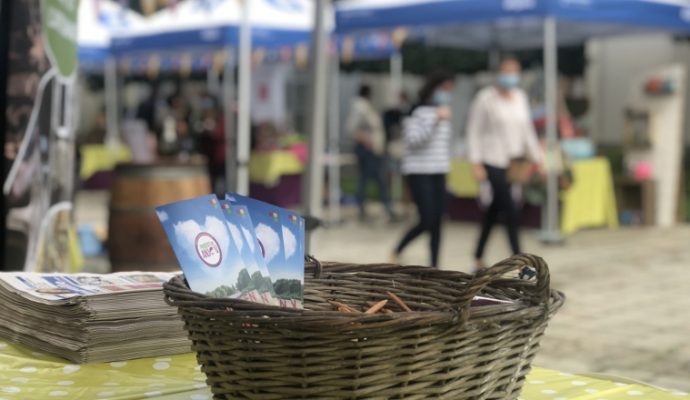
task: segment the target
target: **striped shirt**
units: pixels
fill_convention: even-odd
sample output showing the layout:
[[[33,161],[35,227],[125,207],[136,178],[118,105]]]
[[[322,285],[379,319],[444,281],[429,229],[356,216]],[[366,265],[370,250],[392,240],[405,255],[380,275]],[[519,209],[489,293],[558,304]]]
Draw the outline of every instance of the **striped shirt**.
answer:
[[[438,118],[436,106],[420,106],[415,109],[411,115],[404,120],[403,127],[405,142],[405,150],[402,162],[402,174],[444,174],[448,172],[450,167],[450,155],[451,125],[449,120],[443,120]]]

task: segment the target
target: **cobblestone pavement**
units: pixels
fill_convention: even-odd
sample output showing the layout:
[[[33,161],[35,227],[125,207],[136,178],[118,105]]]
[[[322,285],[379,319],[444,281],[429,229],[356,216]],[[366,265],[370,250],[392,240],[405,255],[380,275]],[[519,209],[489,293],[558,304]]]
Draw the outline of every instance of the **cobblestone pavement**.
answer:
[[[551,266],[552,286],[566,293],[568,301],[552,322],[542,343],[542,348],[535,365],[576,373],[622,376],[667,388],[690,391],[690,226],[684,226],[668,230],[627,228],[616,231],[590,230],[572,235],[563,246],[545,246],[538,242],[535,232],[524,232],[523,250],[543,256]],[[315,234],[312,246],[319,259],[358,262],[384,262],[390,260],[390,251],[405,228],[405,224],[393,225],[373,222],[368,224],[348,223],[336,228],[325,229]],[[472,263],[471,256],[477,232],[475,226],[450,223],[445,225],[441,262],[443,268],[469,271]],[[503,228],[494,231],[488,250],[487,261],[497,261],[508,256],[507,240]],[[403,255],[402,262],[413,264],[427,263],[427,237],[418,239]]]

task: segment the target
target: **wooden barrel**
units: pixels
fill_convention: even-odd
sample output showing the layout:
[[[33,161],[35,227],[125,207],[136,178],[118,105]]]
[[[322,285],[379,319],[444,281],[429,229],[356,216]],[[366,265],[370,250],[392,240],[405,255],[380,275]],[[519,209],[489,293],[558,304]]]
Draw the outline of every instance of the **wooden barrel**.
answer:
[[[168,240],[155,212],[155,207],[173,202],[211,193],[210,184],[206,168],[201,164],[167,164],[121,164],[115,168],[111,191],[108,243],[110,260],[113,272],[137,270],[150,271],[167,271],[178,270],[179,266]]]

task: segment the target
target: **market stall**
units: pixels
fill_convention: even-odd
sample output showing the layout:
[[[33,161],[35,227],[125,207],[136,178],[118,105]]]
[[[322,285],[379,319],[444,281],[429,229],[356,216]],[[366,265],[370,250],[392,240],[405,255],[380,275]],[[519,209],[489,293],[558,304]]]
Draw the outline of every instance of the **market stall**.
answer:
[[[236,188],[240,192],[246,193],[249,188],[248,164],[250,157],[250,134],[252,94],[252,63],[256,65],[268,61],[295,63],[305,65],[312,24],[313,4],[305,0],[284,3],[265,0],[244,3],[231,0],[208,2],[188,0],[155,13],[141,27],[113,37],[112,49],[123,69],[141,65],[146,71],[164,66],[190,71],[196,66],[218,75],[223,72],[222,89],[224,125],[235,129],[225,129],[226,178],[228,187]],[[239,70],[236,87],[233,75],[236,65]],[[234,109],[241,110],[235,117]]]
[[[466,1],[396,1],[372,3],[360,0],[348,0],[338,4],[336,15],[337,33],[345,36],[368,31],[384,31],[391,32],[401,27],[411,27],[426,44],[498,51],[537,48],[544,48],[544,67],[546,118],[546,138],[547,158],[552,159],[559,150],[557,122],[556,118],[558,85],[557,45],[581,43],[591,37],[647,32],[676,32],[687,33],[690,29],[690,21],[687,17],[687,3],[679,1],[636,0],[632,1],[612,0],[575,1],[553,0],[525,1],[474,0]],[[558,173],[554,165],[546,165],[549,171],[546,209],[543,238],[547,241],[559,241]],[[678,164],[680,159],[678,154],[674,154],[672,164]]]

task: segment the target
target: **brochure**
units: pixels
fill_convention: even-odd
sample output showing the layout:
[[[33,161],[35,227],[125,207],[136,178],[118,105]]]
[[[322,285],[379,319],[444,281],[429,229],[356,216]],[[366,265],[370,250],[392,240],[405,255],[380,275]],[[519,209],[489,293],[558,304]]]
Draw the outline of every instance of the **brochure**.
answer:
[[[250,283],[252,272],[246,264],[235,241],[232,237],[225,216],[215,195],[207,195],[162,206],[156,208],[159,219],[162,224],[190,287],[193,291],[213,297],[227,297],[238,298],[254,290]]]
[[[275,292],[280,301],[281,306],[297,308],[302,308],[304,272],[304,266],[303,261],[300,268],[291,267],[286,257],[286,248],[285,240],[286,230],[292,233],[292,236],[288,236],[288,247],[287,251],[293,261],[299,254],[298,246],[301,250],[303,260],[303,242],[300,238],[299,229],[295,235],[285,224],[285,220],[281,218],[281,214],[296,215],[287,210],[250,198],[232,193],[228,193],[225,198],[232,203],[245,206],[251,216],[254,227],[255,235],[258,239],[259,247],[268,267],[268,271],[273,281]]]
[[[238,284],[241,288],[246,289],[251,286],[253,290],[244,290],[240,298],[250,301],[276,305],[280,304],[276,298],[272,281],[264,260],[259,251],[259,246],[254,233],[254,228],[252,227],[251,218],[245,206],[233,204],[227,200],[220,200],[221,208],[225,216],[229,231],[239,251],[241,259],[246,267],[247,274],[243,274],[239,279]]]

